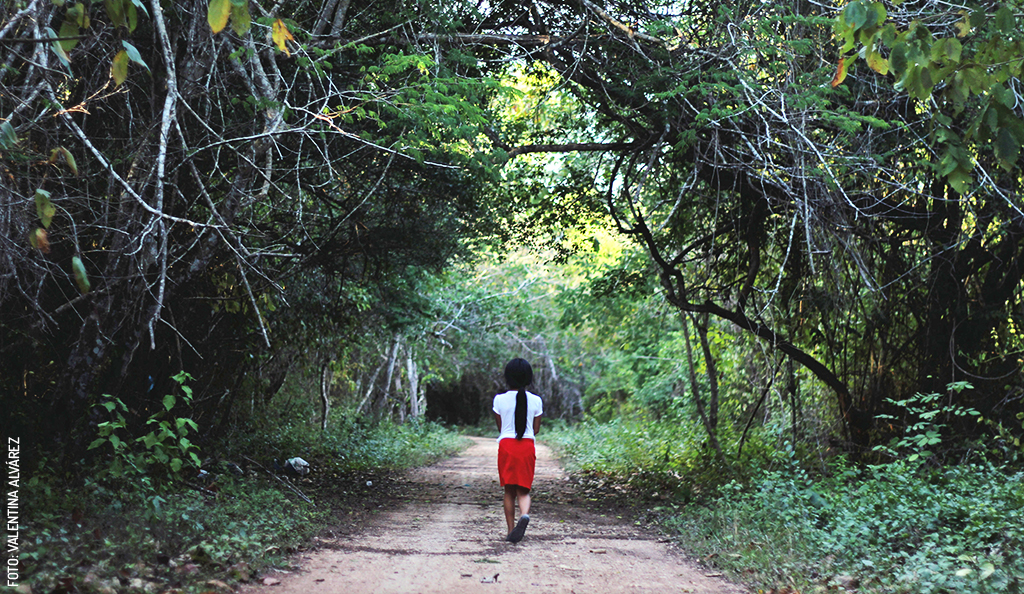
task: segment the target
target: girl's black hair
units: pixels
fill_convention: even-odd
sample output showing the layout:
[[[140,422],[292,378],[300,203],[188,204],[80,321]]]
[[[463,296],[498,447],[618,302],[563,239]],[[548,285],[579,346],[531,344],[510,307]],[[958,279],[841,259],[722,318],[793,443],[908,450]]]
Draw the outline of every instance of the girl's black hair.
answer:
[[[526,430],[527,418],[527,401],[525,387],[532,383],[533,379],[532,366],[523,358],[514,358],[506,365],[504,373],[506,381],[510,388],[518,390],[516,399],[515,418],[516,439],[521,440]]]

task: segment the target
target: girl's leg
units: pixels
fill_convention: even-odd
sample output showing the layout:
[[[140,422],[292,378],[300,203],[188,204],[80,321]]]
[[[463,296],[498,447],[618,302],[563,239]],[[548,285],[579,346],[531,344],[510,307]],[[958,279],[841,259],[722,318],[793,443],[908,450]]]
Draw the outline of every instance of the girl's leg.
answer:
[[[512,531],[515,525],[515,505],[519,487],[516,485],[506,484],[504,487],[504,495],[503,504],[505,517],[508,527],[508,532]]]
[[[518,501],[521,516],[522,515],[528,515],[530,510],[531,500],[530,490],[524,487],[516,485],[516,494]]]

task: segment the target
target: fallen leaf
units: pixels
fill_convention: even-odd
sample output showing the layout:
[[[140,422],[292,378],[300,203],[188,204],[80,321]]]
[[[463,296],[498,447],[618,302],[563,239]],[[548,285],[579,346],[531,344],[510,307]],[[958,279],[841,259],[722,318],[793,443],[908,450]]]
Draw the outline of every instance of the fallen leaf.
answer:
[[[230,566],[228,570],[230,576],[235,579],[242,582],[249,582],[251,571],[247,563],[243,561]]]
[[[281,582],[279,579],[271,577],[264,577],[261,583],[265,586],[271,586],[280,584]]]

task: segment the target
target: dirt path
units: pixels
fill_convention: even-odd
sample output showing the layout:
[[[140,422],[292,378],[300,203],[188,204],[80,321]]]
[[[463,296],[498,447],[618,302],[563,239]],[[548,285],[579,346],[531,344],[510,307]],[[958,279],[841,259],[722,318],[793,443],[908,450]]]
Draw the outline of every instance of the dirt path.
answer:
[[[682,592],[700,594],[738,594],[745,591],[701,569],[659,538],[627,522],[587,510],[547,448],[538,444],[538,461],[530,526],[523,541],[514,545],[504,541],[505,529],[496,470],[497,445],[493,439],[474,438],[474,445],[458,457],[412,472],[410,496],[376,517],[364,529],[325,544],[331,548],[302,556],[300,570],[290,574],[273,574],[282,581],[274,586],[246,587],[243,594],[392,593],[591,593]]]

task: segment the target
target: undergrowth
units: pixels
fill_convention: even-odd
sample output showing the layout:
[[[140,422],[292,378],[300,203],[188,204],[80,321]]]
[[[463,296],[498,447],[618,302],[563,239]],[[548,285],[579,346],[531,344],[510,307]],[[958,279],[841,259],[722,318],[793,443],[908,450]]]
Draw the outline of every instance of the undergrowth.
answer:
[[[701,429],[684,423],[658,424],[626,418],[602,425],[586,423],[549,434],[546,440],[559,450],[571,472],[629,486],[633,496],[645,501],[646,517],[660,525],[688,551],[743,582],[762,590],[789,588],[803,593],[836,591],[838,586],[864,593],[1019,593],[1024,587],[1024,472],[1011,466],[990,464],[981,456],[954,466],[940,466],[905,457],[886,464],[855,466],[835,457],[823,469],[817,460],[811,473],[791,446],[785,445],[769,456],[767,448],[754,448],[759,454],[729,468],[700,467],[712,459],[700,441]]]
[[[113,450],[76,476],[61,476],[45,465],[33,472],[25,490],[20,558],[22,582],[37,592],[161,592],[170,588],[188,592],[211,591],[210,579],[230,584],[250,580],[281,563],[347,508],[361,510],[381,485],[370,481],[395,470],[425,464],[457,452],[465,446],[462,436],[437,424],[420,421],[372,426],[340,414],[326,433],[301,423],[272,425],[203,445],[205,477],[186,465],[175,479],[149,468],[113,475],[109,471],[119,453]],[[306,459],[313,469],[307,477],[272,476],[273,460],[296,456]]]

